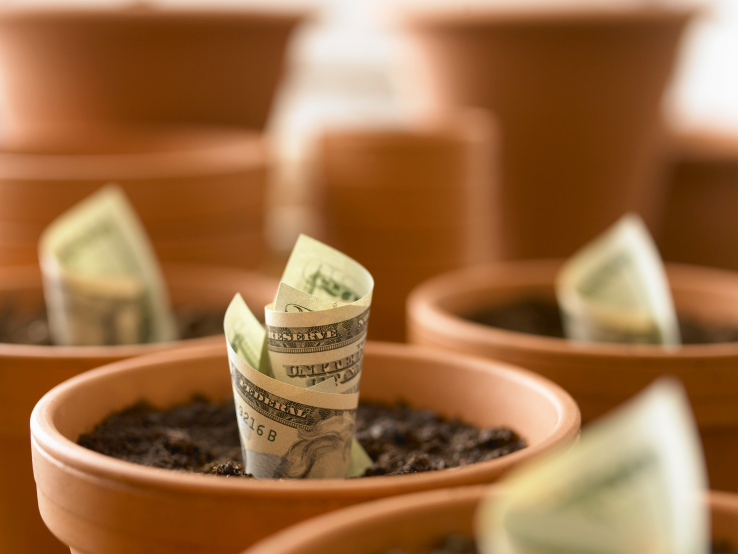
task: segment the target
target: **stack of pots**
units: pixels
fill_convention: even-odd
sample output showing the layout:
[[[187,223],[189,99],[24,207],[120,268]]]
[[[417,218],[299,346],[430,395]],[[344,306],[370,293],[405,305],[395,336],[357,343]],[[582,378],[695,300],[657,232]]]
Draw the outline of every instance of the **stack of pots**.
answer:
[[[669,153],[669,181],[670,193],[667,204],[664,225],[659,242],[661,252],[665,259],[672,261],[738,269],[738,196],[738,135],[709,129],[674,132]]]
[[[602,343],[585,343],[504,330],[471,321],[466,317],[474,313],[524,299],[541,298],[555,302],[554,285],[562,260],[530,260],[493,264],[454,271],[427,281],[415,289],[408,298],[408,334],[411,343],[484,356],[525,367],[550,379],[572,394],[579,405],[585,423],[616,407],[660,376],[675,375],[684,383],[699,427],[707,462],[711,488],[738,492],[738,473],[734,468],[738,455],[738,343],[693,344],[670,348],[657,345],[637,345]],[[738,273],[693,266],[667,264],[666,269],[677,312],[680,317],[712,326],[738,328]]]
[[[256,267],[264,259],[263,213],[268,164],[261,136],[282,74],[288,38],[306,13],[293,10],[245,9],[184,9],[138,5],[121,8],[83,8],[3,7],[0,11],[0,91],[4,134],[0,147],[0,266],[34,261],[37,238],[45,226],[66,209],[111,180],[122,185],[141,217],[162,260]]]
[[[39,515],[30,452],[28,422],[33,407],[46,392],[61,382],[87,370],[118,360],[188,345],[217,344],[224,349],[224,339],[222,335],[206,338],[145,345],[88,347],[63,347],[0,343],[0,472],[0,552],[11,554],[31,553],[60,554],[69,551],[48,532]],[[223,314],[234,293],[239,292],[256,314],[272,299],[277,289],[277,281],[257,273],[231,268],[192,265],[167,264],[162,267],[173,305]],[[12,305],[14,313],[36,317],[43,313],[44,303],[40,271],[37,265],[0,268],[0,309]]]
[[[671,71],[682,32],[693,11],[658,5],[610,5],[569,8],[543,7],[539,9],[486,7],[448,8],[437,14],[427,10],[405,15],[406,24],[436,103],[445,106],[480,106],[491,110],[499,119],[504,138],[501,165],[501,217],[504,239],[502,255],[506,259],[569,256],[581,245],[604,230],[627,211],[638,211],[652,229],[658,229],[665,196],[662,174],[660,100]]]
[[[114,182],[122,187],[143,222],[159,257],[162,261],[208,263],[249,268],[257,267],[265,257],[263,214],[269,159],[261,134],[235,128],[171,125],[129,125],[97,124],[26,130],[6,137],[0,146],[0,265],[27,264],[36,261],[38,239],[44,228],[56,217],[107,183]]]
[[[493,221],[494,196],[497,183],[493,158],[499,144],[493,121],[484,110],[470,109],[453,115],[445,116],[422,127],[394,130],[329,131],[320,140],[317,166],[322,184],[322,197],[326,234],[331,245],[360,261],[373,275],[376,282],[369,335],[372,339],[404,341],[404,310],[405,298],[413,286],[433,275],[458,267],[490,260],[495,256]]]

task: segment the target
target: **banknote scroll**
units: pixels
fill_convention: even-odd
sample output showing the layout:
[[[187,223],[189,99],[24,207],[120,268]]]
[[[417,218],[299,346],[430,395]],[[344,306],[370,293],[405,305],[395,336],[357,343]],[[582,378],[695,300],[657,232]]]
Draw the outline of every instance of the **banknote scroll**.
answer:
[[[656,246],[641,219],[633,213],[625,216],[609,230],[576,253],[564,266],[557,277],[556,294],[563,315],[566,338],[582,341],[661,344],[668,345],[680,344],[679,328],[667,277]]]
[[[483,502],[476,515],[478,543],[483,554],[548,554],[568,552],[619,554],[646,552],[669,554],[707,554],[709,542],[708,510],[703,498],[707,487],[706,473],[697,429],[684,391],[676,381],[663,380],[653,385],[626,406],[584,429],[579,445],[564,452],[545,457],[515,472],[501,484],[507,492],[500,499]]]
[[[288,263],[274,302],[265,308],[266,330],[262,327],[239,296],[233,299],[226,315],[225,328],[236,405],[246,470],[258,478],[338,478],[361,474],[371,462],[353,437],[363,354],[374,282],[368,271],[347,256],[309,237],[300,236]]]
[[[110,345],[168,341],[176,339],[176,328],[163,278],[155,254],[143,227],[121,189],[113,185],[108,185],[64,213],[46,228],[39,241],[39,256],[51,335],[56,345]]]

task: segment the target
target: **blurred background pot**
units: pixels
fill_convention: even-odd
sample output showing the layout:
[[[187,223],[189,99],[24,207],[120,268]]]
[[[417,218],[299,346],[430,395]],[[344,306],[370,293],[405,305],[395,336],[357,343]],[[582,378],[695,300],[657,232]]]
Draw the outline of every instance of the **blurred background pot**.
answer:
[[[84,554],[199,552],[217,554],[235,553],[283,527],[327,511],[373,499],[422,490],[489,482],[514,466],[552,448],[573,443],[579,432],[579,413],[575,403],[562,389],[537,375],[498,363],[459,355],[369,341],[364,352],[361,398],[392,403],[403,399],[416,408],[424,408],[480,426],[510,426],[528,441],[529,447],[498,459],[449,470],[394,476],[322,480],[252,480],[193,474],[136,465],[87,450],[74,442],[81,433],[89,431],[110,414],[144,399],[161,408],[188,401],[196,393],[215,399],[226,399],[232,395],[225,344],[158,354],[118,363],[81,375],[52,390],[37,405],[32,416],[32,446],[39,505],[43,519],[52,532],[75,551]]]
[[[474,312],[524,299],[539,298],[555,302],[554,281],[562,260],[532,260],[501,263],[454,271],[427,281],[415,289],[408,298],[408,334],[410,342],[505,361],[536,372],[559,384],[572,395],[580,407],[585,423],[615,407],[660,376],[672,373],[685,384],[700,430],[708,464],[711,488],[738,491],[738,473],[734,470],[738,452],[738,343],[699,344],[668,348],[652,345],[625,345],[598,343],[584,343],[509,331],[473,322],[464,318]],[[693,266],[667,264],[667,273],[678,314],[699,322],[738,328],[738,273]]]
[[[675,132],[671,137],[668,178],[669,192],[664,223],[659,242],[661,252],[665,259],[672,261],[738,269],[738,174],[738,135],[706,129]]]
[[[499,119],[504,138],[501,161],[501,210],[504,258],[533,258],[569,256],[591,237],[599,234],[627,211],[638,211],[653,230],[658,230],[664,198],[660,154],[661,145],[660,100],[671,71],[680,37],[693,12],[682,8],[629,5],[625,7],[568,9],[472,8],[435,13],[421,10],[403,16],[439,105],[471,105],[489,108]]]
[[[222,344],[224,339],[220,336],[165,343],[125,346],[87,347],[60,347],[0,343],[0,471],[0,551],[4,554],[57,553],[69,551],[47,531],[39,515],[29,445],[29,418],[34,406],[44,394],[59,383],[89,369],[118,360],[189,344]],[[277,281],[259,274],[238,269],[170,264],[163,266],[173,305],[224,313],[233,295],[238,291],[257,314],[272,300],[277,288]],[[44,304],[40,273],[37,266],[0,268],[0,312],[12,305],[11,313],[34,316],[44,311]]]
[[[334,130],[326,132],[319,143],[317,169],[322,188],[325,233],[330,244],[361,262],[373,275],[377,284],[373,298],[369,338],[374,339],[404,341],[405,299],[412,287],[433,275],[455,268],[498,258],[496,246],[499,234],[494,227],[498,183],[495,162],[499,141],[493,119],[484,109],[466,109],[414,127],[401,129]]]
[[[23,128],[29,125],[69,122],[178,122],[235,125],[256,129],[264,128],[276,88],[282,75],[286,45],[295,27],[304,17],[303,13],[262,9],[220,10],[161,8],[138,4],[131,7],[112,9],[89,8],[85,9],[3,7],[0,11],[0,68],[4,101],[3,123],[9,127]]]
[[[224,127],[165,125],[79,125],[75,126],[34,128],[6,135],[0,143],[0,265],[36,263],[38,238],[45,227],[56,217],[107,183],[116,182],[123,188],[146,228],[161,261],[208,263],[254,268],[263,261],[266,251],[263,230],[264,203],[270,162],[263,137],[255,132]]]
[[[397,548],[409,552],[431,552],[432,548],[449,533],[458,533],[473,537],[474,514],[480,501],[489,495],[498,496],[503,490],[487,487],[468,487],[456,489],[426,492],[381,500],[345,509],[296,525],[257,544],[242,554],[343,554],[347,552],[354,554],[377,554]],[[715,544],[724,543],[738,546],[738,496],[732,494],[711,492],[708,499],[712,518],[712,539]]]

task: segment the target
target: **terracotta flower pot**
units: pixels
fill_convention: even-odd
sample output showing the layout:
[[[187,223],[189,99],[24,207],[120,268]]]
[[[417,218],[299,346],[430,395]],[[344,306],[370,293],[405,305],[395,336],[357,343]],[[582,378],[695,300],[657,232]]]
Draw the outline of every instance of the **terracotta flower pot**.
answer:
[[[436,542],[449,533],[461,533],[472,537],[474,513],[479,502],[489,494],[499,495],[501,491],[483,487],[467,487],[458,489],[426,492],[372,502],[331,513],[294,526],[267,539],[247,550],[242,554],[343,554],[347,552],[354,554],[378,554],[394,548],[401,548],[410,552],[429,552]],[[709,501],[712,519],[712,538],[715,543],[726,542],[738,547],[738,495],[724,493],[710,492]]]
[[[498,238],[493,225],[497,182],[495,170],[496,153],[499,143],[493,118],[485,110],[467,109],[415,127],[400,130],[378,129],[328,131],[321,139],[317,159],[317,170],[322,187],[325,232],[332,245],[362,262],[384,286],[375,289],[369,338],[404,341],[405,298],[413,286],[433,275],[458,267],[497,259],[495,243]]]
[[[590,238],[600,233],[627,211],[638,211],[652,228],[658,229],[664,196],[660,174],[660,100],[672,68],[681,33],[693,12],[683,9],[632,6],[628,7],[567,9],[475,8],[464,5],[464,10],[420,11],[403,16],[439,105],[476,105],[490,109],[499,119],[504,139],[501,162],[501,210],[504,258],[535,258],[570,255]]]
[[[540,260],[501,263],[451,272],[427,281],[415,289],[408,298],[408,335],[411,342],[500,360],[532,370],[558,383],[576,399],[586,422],[610,410],[663,374],[673,374],[683,381],[689,395],[701,433],[709,468],[711,488],[738,491],[738,476],[734,462],[738,453],[738,343],[691,345],[669,348],[652,345],[626,345],[576,342],[502,330],[464,319],[472,311],[534,296],[554,300],[554,283],[561,261]],[[738,274],[705,268],[667,264],[667,273],[678,313],[698,321],[738,326]]]
[[[166,553],[192,552],[217,554],[234,553],[286,526],[321,513],[360,502],[409,492],[493,481],[510,468],[557,445],[570,444],[579,434],[579,413],[572,399],[557,386],[533,374],[494,362],[399,345],[369,342],[365,348],[361,397],[390,403],[404,398],[412,406],[430,408],[445,416],[457,416],[476,425],[511,426],[527,439],[529,447],[508,456],[447,471],[353,479],[311,480],[252,480],[193,474],[135,465],[87,450],[73,442],[110,414],[143,399],[162,407],[186,401],[196,392],[217,400],[232,396],[225,345],[218,345],[159,354],[119,363],[81,375],[57,387],[39,402],[32,416],[32,445],[40,511],[50,530],[75,551],[83,554]]]
[[[660,237],[660,249],[664,258],[673,261],[738,269],[738,221],[735,216],[738,205],[738,135],[704,129],[677,133],[672,138],[669,153],[669,166],[668,177],[669,193],[663,228]]]
[[[62,213],[110,181],[120,183],[143,222],[159,256],[164,261],[206,263],[254,268],[264,259],[263,212],[269,162],[263,139],[258,133],[230,128],[173,125],[161,126],[84,125],[78,126],[36,128],[6,135],[0,143],[0,265],[36,263],[38,239],[45,226]]]
[[[117,9],[81,8],[77,9],[4,7],[0,12],[0,63],[4,101],[3,121],[8,127],[21,128],[38,123],[96,121],[159,121],[235,125],[258,129],[264,127],[282,71],[286,44],[303,13],[254,9],[244,10],[193,10],[138,6]]]
[[[0,470],[0,553],[13,554],[68,552],[48,531],[39,516],[30,456],[28,422],[33,407],[46,392],[61,382],[89,369],[121,359],[173,348],[186,344],[222,344],[223,336],[148,345],[101,347],[62,347],[0,344]],[[164,271],[174,305],[188,305],[224,311],[235,291],[239,291],[256,312],[273,299],[277,286],[277,281],[255,273],[235,269],[194,266],[164,265]],[[43,305],[41,277],[37,266],[0,268],[0,307],[9,301],[33,314]]]

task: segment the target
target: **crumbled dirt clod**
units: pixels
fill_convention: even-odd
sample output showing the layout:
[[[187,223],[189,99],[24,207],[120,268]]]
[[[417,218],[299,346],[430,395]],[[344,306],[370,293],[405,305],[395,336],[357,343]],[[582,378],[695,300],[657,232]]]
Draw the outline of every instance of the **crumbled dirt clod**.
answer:
[[[555,300],[536,297],[528,297],[497,306],[484,308],[466,315],[466,319],[479,323],[511,331],[556,338],[565,338],[562,322],[561,312]],[[738,328],[725,325],[712,325],[679,315],[679,322],[682,344],[704,344],[734,342],[738,342]]]
[[[367,471],[367,475],[391,475],[421,472],[463,466],[473,463],[490,460],[524,448],[526,443],[511,430],[506,428],[494,428],[479,429],[457,420],[444,420],[429,410],[415,410],[406,405],[388,406],[372,403],[361,403],[358,409],[355,436],[375,462],[374,466]]]
[[[78,444],[97,452],[142,465],[201,473],[212,473],[228,476],[243,476],[238,431],[233,402],[217,403],[199,397],[186,404],[161,411],[144,401],[108,417],[91,432],[79,437]]]
[[[227,476],[246,476],[242,460],[235,408],[232,400],[219,403],[196,398],[189,403],[161,411],[143,402],[108,417],[90,433],[80,436],[78,444],[100,453],[143,465]],[[456,420],[447,421],[426,410],[414,410],[404,405],[392,407],[369,403],[359,405],[355,435],[375,462],[365,475],[396,475],[456,467],[499,457],[525,447],[525,442],[509,429],[478,429]]]

